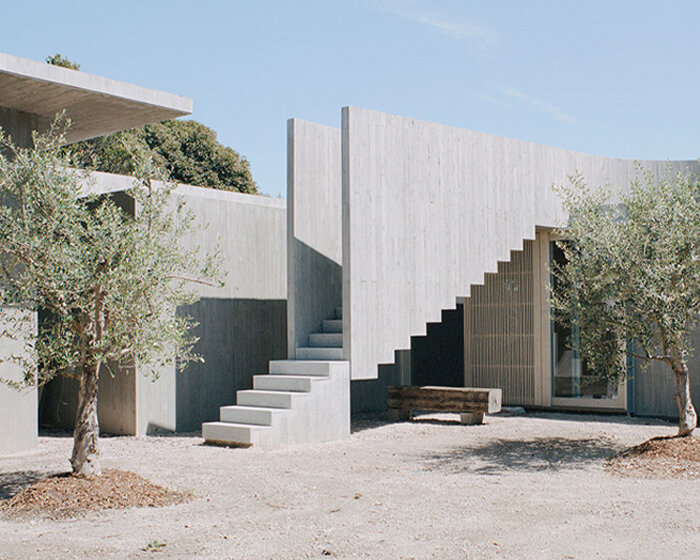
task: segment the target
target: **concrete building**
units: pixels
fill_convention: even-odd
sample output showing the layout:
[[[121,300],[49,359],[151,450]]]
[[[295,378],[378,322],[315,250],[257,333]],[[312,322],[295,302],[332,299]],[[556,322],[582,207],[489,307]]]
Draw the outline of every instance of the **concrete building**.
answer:
[[[274,432],[284,414],[294,415],[294,401],[276,404],[277,395],[268,395],[261,385],[283,391],[291,371],[310,373],[312,360],[348,366],[353,412],[386,408],[386,385],[447,385],[503,388],[504,403],[534,408],[584,410],[675,416],[672,375],[655,365],[620,388],[589,382],[585,368],[566,346],[567,333],[551,322],[547,291],[549,263],[559,257],[552,233],[568,219],[551,185],[564,183],[578,170],[591,185],[609,185],[620,192],[644,171],[659,176],[668,170],[700,172],[698,162],[634,161],[593,156],[352,107],[343,108],[340,130],[294,119],[288,123],[288,362],[272,364],[270,377],[260,376],[260,389],[240,394],[239,405],[222,408],[221,421],[204,425],[203,436],[211,441],[268,445],[261,433]],[[339,433],[346,420],[345,393],[337,392],[336,417]],[[313,442],[315,425],[301,419],[296,429]],[[700,395],[700,380],[694,372],[691,390]],[[321,400],[326,424],[328,400]],[[307,385],[310,400],[316,385]]]
[[[191,99],[130,84],[0,53],[0,126],[19,146],[28,147],[32,142],[32,131],[46,131],[58,113],[65,110],[72,123],[67,135],[68,141],[77,141],[148,123],[190,114],[192,110]],[[0,424],[3,428],[0,434],[0,454],[35,446],[37,434],[37,390],[28,390],[19,394],[3,384],[0,388]],[[1,363],[0,376],[15,380],[21,373],[8,363]],[[23,347],[21,341],[10,342],[0,340],[0,352],[9,353]],[[5,317],[17,310],[4,309],[0,314]]]
[[[199,303],[187,310],[200,324],[197,334],[204,364],[162,372],[156,384],[133,371],[100,381],[99,417],[102,431],[123,434],[147,434],[162,431],[196,431],[201,424],[204,438],[217,443],[264,446],[332,440],[350,435],[350,413],[386,408],[386,385],[438,385],[502,387],[504,404],[550,409],[594,410],[674,416],[672,376],[655,365],[620,388],[585,383],[586,371],[565,345],[566,332],[551,324],[547,290],[548,265],[559,257],[552,232],[568,218],[550,185],[567,183],[567,176],[580,170],[589,182],[624,190],[641,171],[633,161],[593,156],[352,107],[342,109],[340,129],[295,119],[288,122],[287,202],[184,185],[177,190],[205,227],[185,241],[208,249],[219,244],[228,276],[225,288],[201,288]],[[56,112],[65,109],[72,120],[71,141],[189,113],[192,100],[0,54],[0,125],[24,145],[30,145],[32,130],[45,130]],[[36,442],[38,409],[44,425],[72,427],[75,408],[75,389],[69,380],[55,380],[43,390],[40,404],[35,390],[19,395],[0,385],[0,424],[9,428],[0,433],[0,454],[25,448]],[[127,210],[129,177],[95,173],[96,189],[113,194]],[[659,175],[668,169],[700,171],[697,162],[644,162],[640,169]],[[700,381],[693,366],[692,392],[700,394]],[[7,341],[0,341],[0,352],[13,351]],[[19,375],[3,366],[2,376]]]

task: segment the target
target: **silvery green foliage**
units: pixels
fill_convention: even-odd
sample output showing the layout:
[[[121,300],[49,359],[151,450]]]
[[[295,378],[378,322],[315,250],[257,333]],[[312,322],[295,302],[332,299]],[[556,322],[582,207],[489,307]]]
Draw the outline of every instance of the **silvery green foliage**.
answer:
[[[0,158],[0,304],[39,312],[40,326],[36,337],[24,336],[32,321],[32,314],[12,314],[4,320],[0,336],[27,339],[27,351],[7,357],[24,368],[24,383],[2,381],[16,386],[42,384],[59,374],[78,375],[91,364],[137,366],[156,375],[157,368],[177,361],[180,366],[198,357],[191,352],[195,340],[189,333],[193,321],[174,312],[177,307],[196,301],[190,289],[191,282],[208,282],[217,276],[217,255],[199,255],[196,248],[186,250],[181,241],[194,219],[174,194],[172,186],[162,183],[154,187],[148,162],[141,162],[139,174],[128,194],[135,202],[135,212],[127,212],[115,203],[115,197],[89,195],[90,183],[88,173],[67,168],[68,157],[58,150],[62,139],[55,126],[50,134],[35,136],[35,149],[19,149],[8,138],[0,136],[7,158]]]
[[[645,173],[642,180],[633,182],[629,191],[613,203],[606,189],[589,189],[581,175],[572,178],[572,188],[558,188],[570,217],[568,225],[560,232],[568,241],[559,243],[569,263],[552,271],[557,280],[552,302],[556,320],[576,325],[580,339],[577,349],[593,370],[614,382],[622,381],[627,376],[626,359],[628,353],[646,361],[659,360],[671,366],[684,362],[692,351],[689,336],[697,324],[700,307],[700,181],[691,174],[673,174],[668,170],[664,177],[657,178]]]

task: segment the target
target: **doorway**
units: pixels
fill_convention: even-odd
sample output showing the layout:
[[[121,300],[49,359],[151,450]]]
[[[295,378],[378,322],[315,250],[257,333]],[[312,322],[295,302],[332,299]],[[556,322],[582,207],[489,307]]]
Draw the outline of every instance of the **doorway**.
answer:
[[[577,350],[579,337],[577,325],[562,325],[550,319],[551,369],[551,406],[593,409],[605,409],[626,410],[626,385],[615,386],[597,375],[580,356]],[[550,274],[554,266],[566,264],[564,253],[559,244],[561,240],[549,234],[549,270],[550,286],[556,289],[556,279]]]

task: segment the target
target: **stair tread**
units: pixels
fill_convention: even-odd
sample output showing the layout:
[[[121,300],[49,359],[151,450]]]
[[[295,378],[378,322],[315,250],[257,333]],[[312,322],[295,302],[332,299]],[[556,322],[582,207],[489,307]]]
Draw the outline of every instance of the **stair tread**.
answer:
[[[288,363],[302,366],[307,365],[313,367],[318,366],[319,361],[313,360],[309,360],[300,359],[296,360],[274,360],[269,363],[281,364]],[[279,374],[275,373],[274,375],[285,375],[283,374]]]
[[[302,394],[306,394],[305,392],[293,391],[286,390],[282,391],[278,391],[269,389],[248,389],[244,390],[239,390],[238,393],[244,393],[249,394],[249,393],[272,394],[277,395],[281,394],[296,395]],[[264,407],[255,407],[258,408],[266,408]],[[242,405],[245,406],[251,406],[249,405]]]
[[[258,377],[275,378],[288,379],[292,380],[299,379],[319,380],[324,379],[325,376],[315,375],[311,375],[297,374],[299,375],[292,374],[288,374],[274,373],[268,374],[262,373],[264,374],[257,374],[253,377]]]
[[[275,360],[269,362],[269,370],[271,375],[310,376],[321,378],[329,378],[329,373],[327,365],[321,360]]]
[[[298,349],[296,350],[305,350],[312,349],[314,350],[323,349],[338,350],[342,348],[340,347],[333,347],[313,346],[301,346],[296,348]],[[312,360],[298,360],[301,361],[314,361]]]
[[[226,405],[219,408],[221,409],[233,409],[231,408],[248,410],[263,411],[278,412],[285,409],[269,407],[250,405],[242,405],[236,404],[234,405]]]
[[[325,347],[306,347],[304,348],[296,348],[297,355],[308,360],[316,360],[329,362],[334,361],[343,361],[343,348]]]
[[[259,424],[252,424],[232,422],[220,421],[209,422],[203,423],[203,426],[208,425],[226,427],[231,427],[240,428],[268,430],[272,429],[272,426]]]
[[[334,348],[342,348],[342,333],[325,333],[311,333],[309,336],[309,347]]]
[[[322,324],[322,333],[331,334],[342,334],[342,319],[325,319]]]

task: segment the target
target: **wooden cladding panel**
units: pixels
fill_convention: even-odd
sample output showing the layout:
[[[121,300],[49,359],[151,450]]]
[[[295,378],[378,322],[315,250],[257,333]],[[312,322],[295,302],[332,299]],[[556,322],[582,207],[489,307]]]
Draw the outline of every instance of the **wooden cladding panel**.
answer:
[[[533,268],[533,241],[525,240],[522,251],[511,251],[511,261],[498,264],[498,273],[486,274],[483,286],[473,286],[468,303],[465,307],[465,363],[467,384],[477,387],[499,387],[503,389],[503,402],[507,404],[536,404],[535,375],[534,294],[535,290]]]

